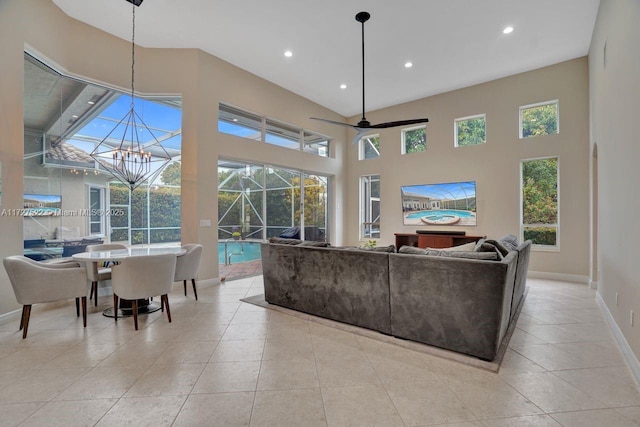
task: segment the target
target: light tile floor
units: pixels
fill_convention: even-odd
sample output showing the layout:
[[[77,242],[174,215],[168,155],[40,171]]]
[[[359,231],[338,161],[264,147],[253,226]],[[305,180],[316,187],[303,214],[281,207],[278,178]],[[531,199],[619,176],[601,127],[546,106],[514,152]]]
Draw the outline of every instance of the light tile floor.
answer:
[[[463,427],[516,426],[640,426],[640,392],[594,299],[595,292],[582,285],[529,279],[530,290],[499,374],[419,353],[241,302],[239,298],[264,292],[260,276],[199,288],[199,301],[184,296],[179,285],[170,296],[173,321],[170,325],[160,311],[140,318],[140,330],[135,332],[131,319],[121,319],[117,324],[100,314],[112,300],[101,296],[99,308],[91,307],[86,330],[75,316],[74,302],[34,306],[28,339],[22,341],[17,316],[0,322],[0,426],[119,426],[131,423],[140,426],[413,426],[442,425]]]

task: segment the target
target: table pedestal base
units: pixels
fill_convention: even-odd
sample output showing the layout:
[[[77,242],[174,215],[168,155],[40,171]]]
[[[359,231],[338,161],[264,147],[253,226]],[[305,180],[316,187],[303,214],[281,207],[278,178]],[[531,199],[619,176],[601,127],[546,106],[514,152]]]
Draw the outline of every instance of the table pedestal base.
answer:
[[[147,299],[138,300],[138,315],[145,314],[155,312],[161,309],[161,305],[157,303],[148,301]],[[131,303],[132,302],[128,300],[124,300],[120,299],[120,301],[117,315],[120,317],[125,317],[132,316],[133,314]],[[103,311],[103,316],[114,318],[114,307],[109,307]]]

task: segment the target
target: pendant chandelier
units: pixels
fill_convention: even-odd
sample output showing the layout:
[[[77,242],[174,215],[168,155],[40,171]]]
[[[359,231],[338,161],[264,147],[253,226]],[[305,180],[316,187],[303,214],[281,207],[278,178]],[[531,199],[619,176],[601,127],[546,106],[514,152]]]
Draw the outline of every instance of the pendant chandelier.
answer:
[[[132,191],[145,182],[151,183],[155,178],[171,160],[171,156],[155,137],[135,110],[134,100],[135,64],[135,9],[143,2],[139,0],[126,0],[132,3],[132,33],[131,50],[132,54],[131,77],[131,99],[130,110],[95,148],[90,154],[93,159]]]

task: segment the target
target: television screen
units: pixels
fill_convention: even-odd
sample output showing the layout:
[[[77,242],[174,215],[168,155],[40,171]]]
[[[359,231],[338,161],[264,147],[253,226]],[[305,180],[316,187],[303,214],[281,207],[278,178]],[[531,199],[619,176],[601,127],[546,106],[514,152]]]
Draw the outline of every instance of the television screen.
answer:
[[[405,186],[401,187],[402,198],[403,220],[404,225],[473,226],[477,226],[476,215],[476,185],[474,180],[463,182],[443,183]]]
[[[23,216],[59,216],[61,212],[61,195],[55,195],[29,194],[24,194],[23,212]]]

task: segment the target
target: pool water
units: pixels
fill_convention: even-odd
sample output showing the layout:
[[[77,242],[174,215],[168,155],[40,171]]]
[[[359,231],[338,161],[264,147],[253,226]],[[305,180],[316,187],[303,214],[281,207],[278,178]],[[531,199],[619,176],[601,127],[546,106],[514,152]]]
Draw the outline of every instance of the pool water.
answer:
[[[433,217],[440,217],[446,216],[450,217],[453,216],[457,216],[461,218],[471,218],[475,216],[473,212],[461,210],[457,210],[439,209],[441,210],[436,210],[422,211],[410,213],[407,217],[412,219],[421,218],[426,216]]]
[[[227,248],[227,256],[231,255],[230,260],[232,264],[256,260],[261,258],[261,253],[260,242],[237,240],[226,242]],[[225,264],[225,242],[219,242],[218,245],[219,264]]]

